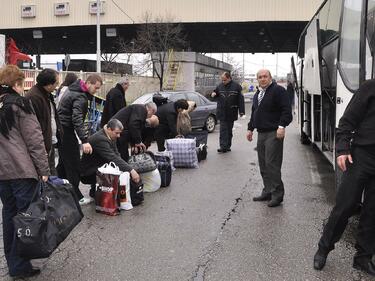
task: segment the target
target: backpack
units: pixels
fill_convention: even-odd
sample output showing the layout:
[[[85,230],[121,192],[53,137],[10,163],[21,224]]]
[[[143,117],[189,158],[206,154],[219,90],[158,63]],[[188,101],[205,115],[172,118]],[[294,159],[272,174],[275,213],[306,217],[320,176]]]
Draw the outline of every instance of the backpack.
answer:
[[[159,93],[155,93],[153,96],[152,100],[158,107],[169,102],[168,98],[163,96]]]

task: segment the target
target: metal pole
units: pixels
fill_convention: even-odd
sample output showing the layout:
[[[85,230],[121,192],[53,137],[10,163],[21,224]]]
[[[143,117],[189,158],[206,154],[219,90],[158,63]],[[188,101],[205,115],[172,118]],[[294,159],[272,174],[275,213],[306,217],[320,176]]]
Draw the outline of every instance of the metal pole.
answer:
[[[278,79],[278,53],[276,53],[276,76]]]
[[[242,76],[243,79],[241,80],[245,81],[245,53],[243,53],[242,64],[242,71],[243,75],[242,73],[243,77]]]
[[[100,36],[101,38],[100,29],[100,19],[101,5],[101,1],[99,0],[96,1],[97,5],[96,19],[97,31],[97,48],[96,69],[99,74],[101,71],[101,41]]]

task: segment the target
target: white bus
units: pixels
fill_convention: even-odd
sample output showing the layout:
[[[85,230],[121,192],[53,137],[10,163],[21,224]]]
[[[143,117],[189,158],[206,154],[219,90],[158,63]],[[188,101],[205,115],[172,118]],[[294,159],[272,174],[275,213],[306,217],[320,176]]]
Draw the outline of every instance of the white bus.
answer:
[[[297,71],[293,63],[294,74],[297,88],[298,102],[298,114],[301,136],[301,142],[305,144],[312,143],[318,148],[335,167],[335,129],[349,102],[363,81],[374,77],[375,23],[375,0],[325,0],[300,36],[298,51]]]

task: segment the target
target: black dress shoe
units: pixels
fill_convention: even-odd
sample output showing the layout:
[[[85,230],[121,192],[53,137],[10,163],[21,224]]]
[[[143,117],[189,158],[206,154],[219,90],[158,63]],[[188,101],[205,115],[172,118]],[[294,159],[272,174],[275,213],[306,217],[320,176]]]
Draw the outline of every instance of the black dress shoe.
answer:
[[[253,197],[253,201],[267,201],[271,200],[271,194],[262,194],[262,195],[255,197]]]
[[[275,207],[280,205],[281,203],[282,201],[283,203],[283,199],[273,199],[266,205],[269,207]]]
[[[326,261],[328,253],[323,252],[321,249],[318,249],[314,256],[314,264],[313,262],[314,269],[318,270],[322,270],[326,263]]]
[[[41,272],[39,268],[34,267],[33,266],[31,270],[24,273],[15,275],[11,275],[11,276],[13,279],[14,280],[22,279],[32,277],[37,275]]]
[[[375,266],[371,260],[371,259],[360,261],[354,259],[353,266],[355,269],[363,271],[369,274],[370,275],[375,276]]]
[[[221,148],[217,149],[217,152],[221,153],[225,153],[229,151],[228,150],[224,148]]]

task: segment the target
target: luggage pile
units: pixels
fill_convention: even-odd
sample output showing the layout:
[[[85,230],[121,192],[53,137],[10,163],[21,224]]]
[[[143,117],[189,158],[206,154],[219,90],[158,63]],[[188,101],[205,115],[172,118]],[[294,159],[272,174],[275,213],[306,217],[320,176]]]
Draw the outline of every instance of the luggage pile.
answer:
[[[104,165],[98,169],[97,176],[97,183],[95,195],[96,211],[108,215],[114,216],[120,214],[120,210],[129,210],[145,201],[144,200],[143,192],[155,192],[161,188],[168,187],[171,183],[173,171],[177,168],[198,168],[198,162],[206,159],[207,155],[207,140],[208,132],[204,130],[202,131],[193,131],[182,138],[166,139],[165,144],[166,150],[162,152],[158,152],[154,153],[147,151],[131,155],[128,162],[139,174],[141,179],[141,183],[136,183],[132,181],[128,172],[121,172],[117,166],[112,162]]]

